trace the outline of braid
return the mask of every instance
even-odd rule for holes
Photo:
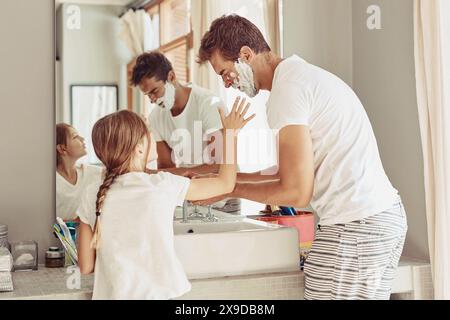
[[[101,185],[97,194],[96,209],[96,218],[94,226],[94,234],[91,243],[91,248],[95,249],[99,248],[100,237],[101,235],[100,220],[99,220],[106,195],[107,192],[115,180],[118,175],[117,173],[109,171],[107,172],[102,185]]]

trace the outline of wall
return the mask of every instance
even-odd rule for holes
[[[353,5],[353,54],[354,60],[353,71],[353,79],[355,91],[361,99],[371,120],[378,142],[385,169],[393,184],[399,191],[403,199],[408,215],[409,230],[404,251],[404,255],[416,258],[429,259],[426,222],[425,199],[423,172],[423,159],[421,145],[415,82],[413,18],[413,0],[354,0]],[[372,4],[379,5],[381,9],[382,29],[371,31],[366,27],[367,7]]]
[[[401,193],[408,215],[409,230],[404,251],[405,256],[429,260],[426,226],[422,154],[418,118],[415,85],[413,35],[413,0],[337,0],[333,1],[321,0],[284,0],[284,34],[285,56],[296,53],[312,63],[320,66],[336,74],[352,86],[362,101],[372,123],[385,169],[392,183]],[[367,8],[373,4],[381,6],[382,29],[370,31],[366,26]]]
[[[311,63],[319,66],[337,75],[348,84],[352,86],[352,0],[283,0],[284,40],[284,56],[287,57],[295,53]]]
[[[76,84],[114,84],[119,85],[119,106],[125,109],[127,102],[126,65],[131,59],[128,50],[118,37],[121,28],[118,16],[125,9],[120,6],[79,5],[81,16],[81,29],[73,30],[67,28],[67,19],[71,16],[66,12],[70,4],[63,4],[57,11],[57,26],[58,38],[57,47],[59,48],[60,68],[59,80],[63,91],[57,108],[58,122],[62,121],[70,123],[71,119],[70,108],[70,86]]]
[[[54,191],[55,187],[54,178],[55,157],[54,151],[54,0],[29,1],[25,0],[2,0],[2,16],[0,20],[0,38],[2,42],[0,48],[0,91],[2,116],[0,118],[0,148],[2,156],[0,170],[0,222],[9,226],[9,241],[37,240],[40,250],[40,260],[43,261],[44,250],[55,243],[51,227],[54,221],[55,204]]]

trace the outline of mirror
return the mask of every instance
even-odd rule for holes
[[[56,195],[56,215],[66,220],[71,220],[77,217],[76,212],[83,191],[88,183],[94,179],[99,179],[101,170],[101,164],[94,151],[92,143],[91,134],[94,123],[104,116],[127,106],[127,77],[126,70],[127,62],[131,59],[126,47],[123,43],[116,38],[120,29],[119,16],[123,10],[122,6],[88,4],[78,4],[74,2],[56,1],[56,106],[55,115],[57,126],[57,143],[63,144],[57,146]]]
[[[118,1],[91,1],[87,4],[56,0],[56,30],[57,38],[56,77],[56,123],[69,125],[58,129],[62,137],[73,139],[74,143],[68,148],[61,147],[57,154],[63,154],[64,160],[58,161],[57,176],[57,215],[65,219],[76,218],[75,210],[83,189],[83,179],[90,180],[83,171],[86,167],[94,178],[98,178],[101,164],[94,151],[91,134],[94,123],[105,115],[124,109],[135,112],[144,118],[152,131],[152,142],[158,142],[159,160],[149,163],[148,169],[172,169],[179,175],[187,171],[175,169],[189,168],[203,173],[217,172],[217,168],[204,170],[203,165],[212,163],[211,157],[206,157],[209,133],[217,131],[221,124],[217,107],[230,109],[236,97],[244,95],[237,90],[224,88],[221,78],[217,76],[209,65],[200,66],[195,61],[202,36],[206,31],[199,22],[200,2],[187,0],[144,1],[139,8],[130,9],[134,1],[123,1],[117,6]],[[177,89],[187,93],[184,111],[172,111],[172,119],[152,117],[152,112],[161,113],[161,108],[137,86],[130,85],[138,55],[158,49],[171,64]],[[268,93],[263,92],[251,100],[252,105],[249,114],[256,113],[257,117],[241,132],[238,149],[238,160],[241,172],[254,172],[276,165],[276,152],[275,139],[267,125],[264,105],[268,97]],[[268,37],[271,29],[265,13],[264,1],[258,0],[247,1],[233,0],[226,4],[217,0],[212,7],[214,12],[208,21],[227,13],[237,13],[251,19]],[[228,202],[224,200],[215,206],[233,214],[256,214],[264,208],[264,204],[247,201]],[[169,150],[170,157],[160,153]]]
[[[70,106],[71,114],[71,124],[86,141],[91,141],[91,132],[94,125],[97,120],[107,115],[118,111],[118,85],[71,85],[71,102]],[[91,144],[89,144],[87,150],[87,157],[86,161],[91,164],[102,164],[96,156]]]

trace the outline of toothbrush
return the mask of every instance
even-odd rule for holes
[[[67,239],[67,240],[72,247],[76,247],[75,243],[74,243],[72,238],[71,235],[70,231],[64,221],[59,217],[56,218],[56,219],[58,223],[61,227],[64,235]]]
[[[55,235],[57,236],[64,248],[68,254],[69,258],[73,264],[77,264],[77,257],[75,260],[71,253],[65,242],[66,241],[62,239],[65,238],[60,234],[55,231]]]
[[[65,236],[61,233],[60,226],[57,224],[54,225],[55,233],[61,242],[69,256],[69,257],[74,264],[77,264],[78,259],[77,256],[77,251],[75,246],[75,248],[70,244]]]
[[[56,224],[55,223],[54,227],[56,235],[58,236],[61,241],[63,241],[63,246],[64,244],[66,248],[73,253],[74,251],[76,254],[76,248],[73,248],[72,245],[68,242],[66,237],[62,234],[60,229],[58,225]]]
[[[76,247],[75,247],[69,242],[67,238],[62,231],[59,225],[55,223],[54,228],[57,232],[60,238],[66,242],[64,243],[68,245],[71,250],[71,251],[76,253]]]

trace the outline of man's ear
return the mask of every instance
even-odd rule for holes
[[[176,75],[174,71],[172,70],[171,70],[168,75],[168,81],[172,83],[176,82],[177,78],[176,80]]]
[[[249,47],[247,46],[243,46],[240,51],[240,58],[244,61],[248,63],[254,58],[255,54],[253,50]]]

